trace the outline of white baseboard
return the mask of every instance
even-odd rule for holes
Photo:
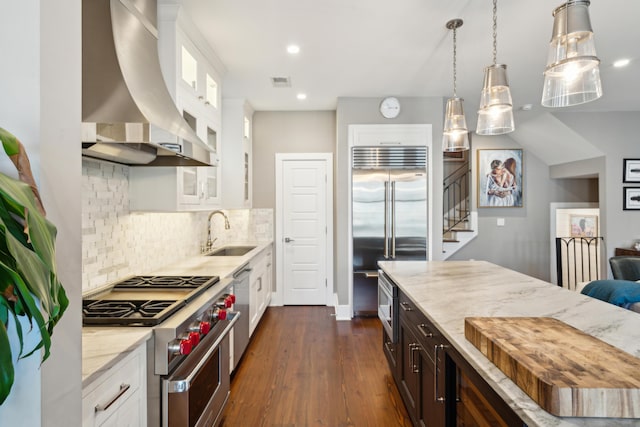
[[[351,309],[349,305],[342,305],[338,304],[338,296],[334,292],[334,298],[335,304],[334,302],[335,315],[336,321],[351,321],[352,317]]]

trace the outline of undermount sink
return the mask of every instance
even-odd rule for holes
[[[214,250],[210,253],[206,256],[242,256],[254,249],[257,246],[226,246]]]

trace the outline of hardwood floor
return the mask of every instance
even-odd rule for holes
[[[222,419],[222,426],[269,426],[286,427],[321,426],[339,427],[352,426],[412,426],[393,380],[381,347],[381,326],[378,318],[357,318],[351,321],[335,321],[332,308],[317,306],[288,306],[268,308],[250,343],[232,380],[230,397]]]

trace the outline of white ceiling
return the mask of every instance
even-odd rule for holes
[[[492,0],[181,0],[187,13],[227,68],[222,96],[246,98],[256,110],[331,110],[336,108],[338,97],[428,96],[449,97],[453,94],[452,69],[452,33],[444,27],[451,18],[463,18],[464,24],[457,33],[458,95],[464,98],[469,128],[475,128],[475,118],[483,77],[483,68],[492,63]],[[552,11],[563,2],[559,0],[503,0],[498,3],[498,63],[507,64],[516,117],[522,114],[532,117],[549,110],[540,106],[542,82],[553,21]],[[640,0],[593,0],[589,9],[601,68],[604,96],[595,102],[563,111],[583,111],[640,110]],[[275,76],[289,76],[293,85],[289,88],[273,88],[270,79]],[[612,68],[612,62],[623,57],[631,59],[631,65],[622,69]],[[301,51],[296,57],[285,52],[289,43],[299,44]],[[532,112],[519,111],[523,104],[533,104]],[[296,99],[297,92],[305,92],[308,97],[303,102]]]

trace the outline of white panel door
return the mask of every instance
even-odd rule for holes
[[[283,162],[283,186],[282,190],[283,200],[283,284],[285,305],[325,305],[327,280],[326,267],[327,222],[325,205],[327,186],[326,176],[327,162],[323,160],[288,160]]]

